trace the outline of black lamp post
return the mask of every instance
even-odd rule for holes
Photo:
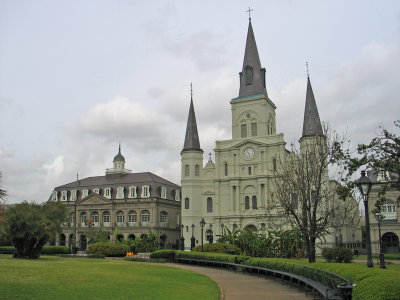
[[[200,220],[201,232],[201,250],[203,253],[203,230],[206,223],[204,220],[204,218],[202,218],[201,222]]]
[[[191,244],[191,248],[192,250],[195,246],[195,242],[194,231],[195,226],[193,223],[191,226],[192,230]]]
[[[182,224],[180,225],[181,233],[180,243],[181,242],[180,250],[184,251],[184,240],[183,233],[184,225]]]
[[[224,225],[225,224],[221,223],[221,235],[224,235]]]
[[[384,258],[384,255],[382,246],[381,231],[380,227],[380,223],[384,216],[383,217],[382,213],[376,213],[375,216],[378,222],[379,241],[379,250],[380,248],[379,254],[380,264],[380,268],[385,269],[386,269]]]
[[[365,175],[365,170],[361,171],[361,178],[358,180],[357,185],[363,197],[363,199],[365,210],[366,235],[366,239],[367,259],[367,265],[368,269],[373,267],[372,254],[371,248],[370,227],[369,219],[368,202],[368,197],[372,184],[371,180],[366,176]]]

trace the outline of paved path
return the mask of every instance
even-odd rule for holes
[[[293,299],[300,300],[313,299],[312,295],[306,296],[305,291],[301,290],[296,287],[290,287],[287,283],[283,284],[279,281],[274,282],[272,278],[259,277],[252,275],[243,274],[239,272],[230,271],[222,269],[197,266],[166,263],[167,266],[185,269],[208,276],[212,279],[219,285],[221,294],[220,300],[239,300],[247,299],[256,300],[260,299],[264,300],[268,299],[275,300],[288,300]]]

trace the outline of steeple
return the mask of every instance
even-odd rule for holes
[[[196,120],[193,102],[192,89],[191,91],[191,99],[189,112],[185,137],[184,146],[182,151],[187,151],[192,150],[199,151],[203,151],[200,147],[200,145],[198,133]]]
[[[312,136],[319,135],[323,135],[323,132],[316,103],[310,81],[309,75],[307,73],[307,86],[306,99],[304,115],[303,130],[302,137]]]
[[[253,30],[250,17],[244,57],[242,72],[239,73],[240,77],[240,82],[239,97],[243,97],[260,94],[267,94],[265,82],[265,68],[262,68],[258,52]]]

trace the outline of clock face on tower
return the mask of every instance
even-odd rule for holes
[[[252,159],[254,157],[255,153],[254,149],[250,147],[249,147],[245,149],[243,153],[244,158],[247,159]]]

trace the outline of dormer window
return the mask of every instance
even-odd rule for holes
[[[132,186],[130,187],[129,188],[129,193],[128,197],[131,198],[136,198],[137,196],[137,188],[136,186]]]
[[[166,199],[166,187],[161,187],[161,198]]]
[[[253,68],[249,66],[246,66],[245,71],[246,86],[247,85],[252,85],[253,81]]]
[[[99,194],[100,191],[99,188],[95,188],[94,190],[93,188],[93,192],[97,194]]]
[[[72,190],[71,192],[71,196],[70,201],[76,201],[77,199],[77,190]]]
[[[149,186],[146,185],[142,187],[142,192],[141,196],[142,198],[146,198],[150,197],[150,190]]]
[[[62,192],[61,197],[61,201],[67,201],[67,191],[65,190],[63,191]]]
[[[83,189],[82,192],[82,198],[87,197],[89,194],[89,190],[87,189]]]
[[[180,191],[179,190],[175,190],[175,199],[176,201],[180,201]]]
[[[53,191],[52,194],[51,201],[58,201],[58,192],[57,191]]]
[[[124,197],[124,187],[121,186],[117,188],[117,193],[116,198],[119,199],[123,199]]]
[[[382,206],[381,210],[383,215],[387,220],[392,219],[397,219],[396,208],[396,206],[394,202],[390,200],[386,200]]]
[[[107,197],[105,198],[111,199],[111,188],[105,188],[104,191],[104,197]]]

